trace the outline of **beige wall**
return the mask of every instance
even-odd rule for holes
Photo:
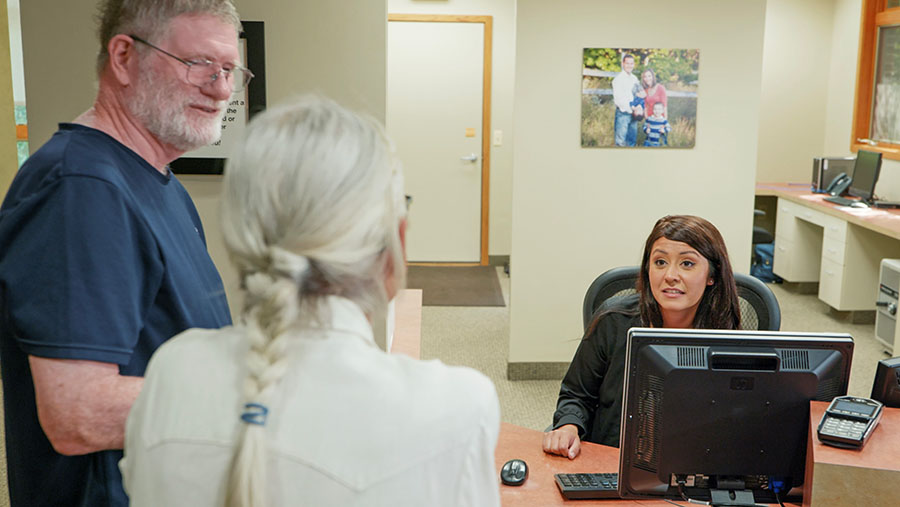
[[[13,91],[10,57],[10,40],[9,36],[7,10],[2,7],[0,15],[0,119],[0,139],[4,140],[0,148],[0,195],[5,195],[7,189],[14,176],[18,165],[17,154]]]
[[[386,25],[386,1],[338,0],[318,1],[268,0],[264,1],[236,0],[242,19],[265,22],[266,42],[267,104],[273,105],[293,95],[308,92],[317,92],[331,97],[352,108],[364,111],[383,121],[385,114]],[[91,105],[96,91],[93,60],[96,53],[93,16],[96,0],[28,0],[21,5],[24,54],[31,148],[36,150],[52,135],[58,122],[71,120]],[[221,186],[219,177],[180,176],[181,180],[191,194],[203,220],[210,254],[222,274],[232,311],[235,316],[240,305],[237,276],[227,259],[219,230],[218,209]],[[46,34],[66,34],[63,45],[61,37],[50,37]]]
[[[490,210],[489,225],[489,255],[510,255],[511,237],[512,167],[513,141],[513,104],[515,68],[515,22],[516,0],[450,0],[438,2],[424,2],[412,0],[388,0],[388,12],[392,14],[440,14],[489,15],[493,17],[491,118],[491,131],[500,130],[504,133],[502,146],[491,146]]]
[[[610,267],[638,264],[642,245],[655,220],[668,213],[691,213],[709,218],[723,233],[737,271],[748,271],[760,101],[760,80],[765,14],[765,1],[722,2],[718,0],[646,1],[641,4],[640,24],[622,21],[629,16],[611,15],[613,2],[518,0],[515,109],[516,141],[514,149],[511,310],[509,362],[569,362],[581,336],[581,303],[586,288],[595,276]],[[700,56],[696,147],[688,150],[584,149],[579,147],[581,54],[584,47],[630,47],[699,48]]]

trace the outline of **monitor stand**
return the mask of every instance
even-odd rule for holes
[[[752,491],[744,489],[730,490],[732,489],[710,489],[711,504],[718,506],[748,506],[756,504]]]

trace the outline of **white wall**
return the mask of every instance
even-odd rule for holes
[[[826,78],[827,88],[824,108],[826,112],[823,154],[839,156],[850,156],[851,130],[852,124],[858,56],[861,7],[861,0],[833,0],[833,29],[829,34],[831,45],[827,73],[820,73]]]
[[[266,47],[267,103],[271,106],[293,95],[308,92],[319,92],[355,109],[366,112],[383,121],[385,114],[386,79],[386,1],[335,0],[321,1],[268,0],[264,1],[235,0],[242,19],[265,22]],[[94,63],[97,47],[94,16],[96,0],[27,0],[21,7],[26,92],[28,100],[29,131],[32,151],[40,147],[56,130],[58,122],[71,120],[90,106],[96,93]],[[223,278],[233,314],[237,316],[241,303],[238,293],[238,277],[227,258],[219,229],[218,217],[219,197],[221,189],[220,177],[179,176],[195,202],[204,224],[210,253]]]
[[[503,130],[503,145],[491,147],[489,239],[489,255],[509,255],[511,239],[512,165],[513,143],[513,106],[515,63],[515,22],[516,0],[453,0],[426,2],[411,0],[388,0],[388,13],[393,14],[434,14],[489,15],[493,17],[491,119],[491,130]]]
[[[832,57],[832,36],[834,21],[834,0],[767,0],[762,75],[762,100],[759,112],[759,136],[757,181],[768,182],[809,181],[813,157],[846,155],[849,150],[848,142],[836,153],[823,153],[823,141],[827,124],[826,98],[829,85],[829,70]]]
[[[638,264],[643,243],[654,222],[664,214],[687,213],[704,216],[716,224],[724,236],[737,271],[748,271],[760,106],[760,80],[765,14],[765,1],[723,2],[719,0],[642,1],[639,16],[620,2],[584,0],[561,2],[518,0],[517,40],[513,204],[510,362],[569,362],[581,335],[581,301],[588,284],[598,274],[611,267]],[[583,47],[651,47],[700,49],[696,147],[688,150],[583,149],[579,146],[581,56]],[[635,22],[626,22],[615,12],[635,14]]]

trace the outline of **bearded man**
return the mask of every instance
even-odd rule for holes
[[[230,0],[102,0],[100,5],[98,93],[92,108],[60,128],[21,168],[0,209],[0,355],[4,395],[9,482],[12,505],[127,506],[118,465],[121,458],[126,417],[144,382],[142,377],[152,352],[169,338],[190,327],[218,328],[232,323],[222,282],[207,252],[202,225],[189,195],[167,166],[185,152],[214,142],[219,138],[222,114],[231,94],[245,86],[253,74],[238,65],[239,18]]]

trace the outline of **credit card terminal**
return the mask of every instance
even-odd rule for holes
[[[834,398],[828,407],[819,424],[817,432],[819,439],[822,443],[838,447],[857,449],[863,446],[878,423],[882,414],[883,404],[873,399],[844,396]]]

